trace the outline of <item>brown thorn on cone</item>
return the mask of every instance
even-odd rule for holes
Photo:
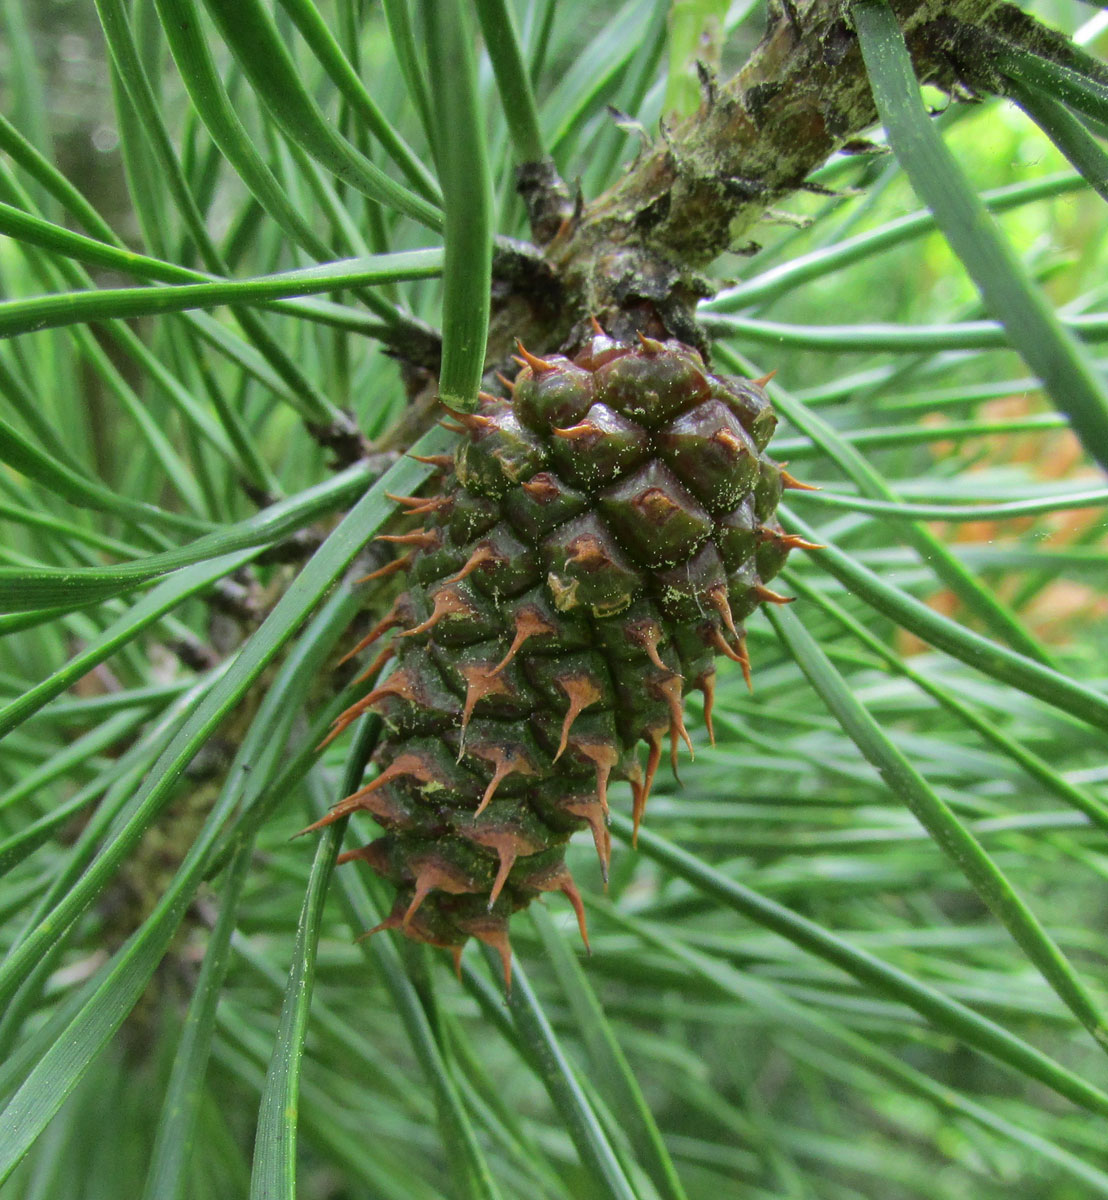
[[[424,549],[430,549],[436,547],[441,539],[437,530],[428,530],[422,528],[405,534],[383,535],[378,535],[372,540],[376,541],[402,545],[410,545]]]
[[[504,757],[496,764],[493,775],[474,814],[475,817],[480,815],[491,801],[498,786],[505,778],[513,772],[512,761]]]
[[[539,616],[539,613],[530,607],[525,607],[515,614],[515,635],[507,652],[492,670],[492,674],[499,674],[515,657],[523,643],[536,634],[556,634],[557,630],[548,622]]]
[[[451,589],[443,588],[434,596],[434,604],[431,616],[423,622],[399,635],[401,637],[408,637],[424,633],[431,629],[447,616],[453,614],[470,612],[469,607],[461,597]]]
[[[323,817],[300,830],[292,836],[297,838],[327,827],[358,809],[362,807],[361,803],[364,793],[360,791],[355,793],[338,803]]]
[[[557,677],[556,682],[569,698],[569,706],[562,727],[560,744],[553,760],[555,763],[566,749],[571,726],[582,710],[602,698],[603,692],[586,674],[573,674],[562,677]]]
[[[753,585],[753,591],[760,601],[780,605],[790,604],[794,602],[796,598],[784,596],[760,584]]]
[[[379,932],[387,930],[396,929],[401,927],[401,917],[395,914],[390,914],[387,918],[372,928],[359,935],[355,940],[359,942],[366,940],[370,938]]]
[[[644,650],[653,665],[662,670],[669,670],[660,658],[657,648],[663,638],[662,626],[657,621],[650,619],[644,619],[631,623],[627,628],[627,635],[630,640]]]
[[[598,801],[592,798],[568,802],[564,806],[566,811],[586,821],[590,828],[600,864],[603,882],[606,889],[608,883],[611,848],[611,837]],[[632,787],[633,793],[636,785],[632,778]],[[641,784],[641,770],[639,778]]]
[[[645,336],[641,331],[637,331],[637,336],[643,351],[649,354],[658,354],[665,351],[665,347],[663,343],[655,339]]]
[[[400,611],[400,601],[405,597],[400,597],[395,603],[387,615],[364,637],[360,640],[356,646],[342,657],[337,665],[341,666],[370,645],[390,629],[403,622],[404,618]]]
[[[679,503],[661,487],[650,487],[641,492],[632,503],[639,516],[655,527],[661,527],[676,513],[680,511]]]
[[[516,345],[524,365],[528,366],[536,376],[554,369],[554,364],[533,354],[526,349],[521,341],[517,340]]]
[[[590,314],[589,318],[588,318],[594,332],[600,336],[607,337],[606,331],[603,329],[595,315]]]
[[[632,847],[637,849],[637,840],[639,828],[645,811],[647,794],[644,783],[641,779],[639,781],[631,780],[633,804],[633,810],[632,814],[633,824]]]
[[[358,706],[369,707],[382,697],[391,695],[415,703],[419,699],[411,679],[404,669],[397,671],[380,685],[359,701]]]
[[[450,509],[455,502],[454,497],[446,494],[442,494],[424,499],[406,510],[404,515],[410,517],[419,517]]]
[[[402,919],[401,927],[406,931],[413,917],[431,891],[438,890],[454,895],[472,893],[480,890],[479,884],[462,870],[446,861],[432,857],[420,861],[416,869],[414,881],[415,891],[412,899]]]
[[[394,643],[387,644],[369,666],[353,681],[354,685],[361,683],[378,673],[389,660],[396,655],[397,651]]]
[[[506,992],[510,997],[511,989],[512,967],[512,955],[510,943],[506,928],[502,926],[482,928],[474,922],[469,924],[469,931],[481,941],[496,950],[501,960]]]
[[[751,668],[749,657],[746,644],[746,632],[739,638],[740,661],[745,681],[751,694],[754,692]]]
[[[461,425],[449,421],[441,420],[437,422],[437,426],[448,432],[459,435],[465,435],[466,429]]]
[[[487,906],[487,910],[491,911],[505,883],[518,856],[515,850],[498,844],[496,848],[499,858],[499,865],[496,877],[491,889]]]
[[[512,981],[512,956],[510,940],[505,930],[498,941],[490,942],[498,952],[501,960],[505,985],[506,995],[510,998]]]
[[[706,590],[705,596],[717,611],[722,619],[726,628],[736,639],[739,635],[734,623],[733,617],[728,600],[728,590],[726,584],[720,583]]]
[[[591,534],[581,534],[573,539],[567,546],[566,563],[588,569],[608,565],[612,560],[610,554],[597,537]]]
[[[801,549],[809,551],[823,549],[827,547],[825,545],[812,542],[797,535],[785,534],[778,537],[777,541],[782,545],[789,549]]]
[[[316,749],[318,753],[322,750],[364,712],[385,695],[392,695],[414,702],[417,698],[410,679],[403,670],[400,670],[366,696],[354,703],[334,720],[332,730]]]
[[[552,428],[551,433],[555,436],[563,439],[574,440],[600,435],[602,431],[593,421],[585,420],[573,426],[562,428]]]
[[[400,925],[402,929],[407,929],[412,918],[426,897],[433,888],[432,884],[425,880],[421,881],[417,879],[415,891],[412,900],[402,917]]]
[[[514,393],[516,384],[507,378],[500,372],[495,372],[495,376],[497,379],[510,393]]]
[[[724,638],[721,631],[718,626],[713,625],[711,635],[709,639],[710,644],[732,661],[742,663],[743,659],[741,655],[728,644]]]
[[[596,768],[596,778],[597,798],[605,814],[608,814],[607,786],[612,771],[619,761],[618,751],[608,743],[589,741],[574,741],[573,746],[576,751],[594,763]]]
[[[676,726],[671,722],[669,733],[670,741],[670,754],[671,772],[675,781],[679,786],[683,787],[683,782],[680,777],[678,769],[678,751]]]
[[[494,763],[494,773],[473,816],[478,817],[490,803],[499,784],[508,776],[514,773],[534,775],[535,770],[523,754],[515,753],[510,756],[502,747],[491,747],[485,750],[472,750],[470,753]]]
[[[347,805],[354,807],[353,802],[360,800],[393,780],[402,776],[410,776],[422,783],[434,782],[434,775],[420,756],[415,754],[401,754],[396,757],[375,779],[339,802],[338,806]]]
[[[715,693],[716,671],[713,669],[704,673],[697,682],[697,686],[704,696],[703,710],[705,723],[711,746],[715,745],[714,731],[712,721]]]
[[[684,723],[682,702],[681,677],[674,674],[664,681],[653,684],[654,692],[667,702],[670,713],[670,732],[673,759],[676,763],[676,739],[678,735],[683,739],[690,751],[690,755],[695,759],[695,754],[692,742]]]
[[[548,475],[540,474],[531,480],[521,484],[522,488],[531,498],[540,503],[545,503],[556,499],[559,494],[558,487],[553,483]]]
[[[383,876],[388,873],[389,867],[387,851],[382,845],[382,840],[378,839],[353,850],[347,851],[337,857],[336,865],[340,865],[350,861],[359,860],[364,862],[368,865],[378,874]]]
[[[569,870],[566,868],[550,882],[556,883],[558,889],[567,897],[574,909],[577,919],[580,935],[586,948],[586,952],[591,956],[591,948],[588,935],[586,915],[580,893]]]
[[[732,454],[737,455],[743,452],[745,448],[742,443],[735,435],[732,431],[724,427],[719,429],[712,435],[711,440],[723,446]]]
[[[411,454],[406,455],[413,460],[436,468],[437,470],[446,471],[453,469],[454,463],[454,459],[452,455],[443,454],[426,456]]]
[[[518,610],[514,620],[515,634],[508,652],[492,671],[493,676],[497,674],[512,660],[527,638],[542,633],[555,633],[556,629],[541,617],[534,607],[527,606]]]
[[[774,369],[765,375],[757,379],[750,381],[755,385],[764,388],[775,376],[778,372],[778,369]]]
[[[339,737],[352,722],[364,711],[364,707],[355,704],[336,720],[334,726],[331,730],[315,749],[316,753],[322,752],[332,741]],[[351,714],[348,719],[344,719],[347,714]],[[353,708],[358,711],[352,712]]]
[[[513,865],[519,856],[533,854],[543,848],[543,840],[513,831],[502,823],[493,822],[487,823],[474,823],[457,831],[472,842],[494,852],[499,859],[499,867],[488,904],[490,911],[495,903]]]
[[[355,586],[374,580],[387,577],[410,568],[414,559],[414,553],[410,552],[402,557],[392,560],[381,567],[361,577],[355,581]]]
[[[503,681],[496,679],[496,672],[490,669],[487,664],[469,664],[461,668],[461,672],[467,683],[467,693],[462,715],[461,730],[463,741],[465,732],[477,702],[485,696],[495,694],[510,694],[509,688]]]
[[[456,419],[461,427],[460,432],[476,433],[495,424],[495,420],[489,416],[474,412],[462,412],[450,409],[449,414]],[[489,399],[494,399],[486,394],[482,394]]]
[[[445,582],[450,583],[457,582],[467,577],[474,571],[487,562],[499,560],[500,556],[486,543],[483,543],[476,548],[460,571],[448,578]]]
[[[811,542],[797,535],[787,534],[782,530],[759,525],[756,531],[756,535],[761,542],[772,542],[789,550],[796,549],[812,550],[825,549],[824,545]]]
[[[782,468],[780,473],[783,487],[787,490],[815,491],[822,490],[817,486],[804,483],[798,480],[787,471]]]
[[[661,758],[663,730],[661,726],[649,730],[647,739],[649,747],[645,778],[633,798],[633,824],[632,847],[637,849],[637,836]]]

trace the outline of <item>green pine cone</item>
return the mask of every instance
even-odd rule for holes
[[[723,653],[749,671],[742,623],[761,602],[783,600],[765,586],[800,540],[786,536],[772,519],[782,488],[794,483],[764,452],[777,420],[760,385],[710,375],[697,351],[674,341],[621,345],[598,332],[574,359],[525,355],[509,401],[484,396],[478,413],[459,417],[464,433],[442,496],[406,499],[423,528],[386,539],[408,545],[409,588],[359,649],[392,632],[383,658],[397,656],[395,672],[336,721],[333,737],[370,707],[382,714],[387,732],[374,757],[374,780],[336,806],[320,826],[358,808],[370,812],[387,832],[339,861],[361,858],[397,887],[396,904],[383,926],[458,954],[472,935],[498,948],[510,979],[509,918],[542,891],[561,890],[573,902],[585,936],[580,896],[563,860],[566,842],[577,829],[590,828],[605,877],[611,848],[606,819],[610,782],[628,780],[638,829],[667,735],[676,759],[678,738],[688,742],[681,699],[692,687],[703,691],[709,731],[716,656]]]

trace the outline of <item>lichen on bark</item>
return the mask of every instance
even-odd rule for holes
[[[488,361],[501,361],[521,334],[538,349],[570,346],[585,333],[585,318],[595,316],[617,337],[628,338],[637,331],[698,341],[692,312],[711,287],[697,273],[746,239],[763,216],[833,155],[876,123],[877,115],[846,0],[799,0],[791,5],[772,4],[766,33],[736,77],[722,83],[703,75],[701,107],[683,122],[662,125],[660,135],[609,190],[591,201],[575,200],[550,164],[526,164],[519,173],[536,241],[541,245],[555,304],[537,305],[508,286],[495,296]],[[992,60],[999,44],[1030,49],[1064,63],[1078,53],[1068,40],[1002,0],[891,0],[919,78],[960,99],[1004,90]]]

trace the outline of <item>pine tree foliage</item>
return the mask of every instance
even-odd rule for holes
[[[697,1200],[703,1197],[1080,1200],[1108,1194],[1108,966],[1103,915],[1108,897],[1108,532],[1107,217],[1108,17],[1080,0],[776,0],[770,1],[386,0],[3,0],[0,27],[0,1067],[0,1198],[146,1197]],[[457,959],[378,924],[401,925],[419,884],[398,871],[404,912],[369,861],[336,861],[383,833],[366,807],[333,808],[395,761],[380,713],[357,709],[373,654],[346,659],[411,586],[392,564],[460,439],[456,430],[505,419],[518,337],[537,361],[584,346],[594,316],[637,363],[666,337],[696,349],[719,377],[761,380],[779,423],[769,446],[738,426],[795,481],[776,513],[794,553],[771,585],[796,600],[746,613],[745,664],[719,659],[708,740],[700,691],[684,686],[690,747],[659,768],[635,848],[632,790],[613,773],[604,816],[559,843],[589,924],[586,955],[570,905],[540,897],[513,917],[510,994],[496,945],[469,944]],[[612,700],[615,714],[662,703],[645,693]],[[710,469],[697,442],[690,481]]]

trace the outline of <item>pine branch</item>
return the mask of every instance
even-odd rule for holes
[[[839,0],[805,0],[799,4],[772,4],[767,32],[741,71],[723,86],[702,71],[702,102],[697,112],[677,125],[663,125],[661,137],[610,190],[588,204],[576,203],[548,163],[522,168],[520,186],[556,285],[556,304],[535,305],[533,291],[524,304],[514,291],[499,298],[490,343],[490,360],[498,361],[511,351],[510,337],[525,329],[538,349],[574,342],[591,314],[620,338],[640,330],[699,340],[692,312],[711,286],[695,273],[746,239],[751,229],[784,197],[802,187],[813,170],[875,123],[877,115],[847,5]],[[1063,63],[1079,52],[1063,37],[1001,0],[890,0],[907,40],[919,79],[961,98],[1005,91],[991,54],[1001,39],[1008,47],[1033,49]]]

